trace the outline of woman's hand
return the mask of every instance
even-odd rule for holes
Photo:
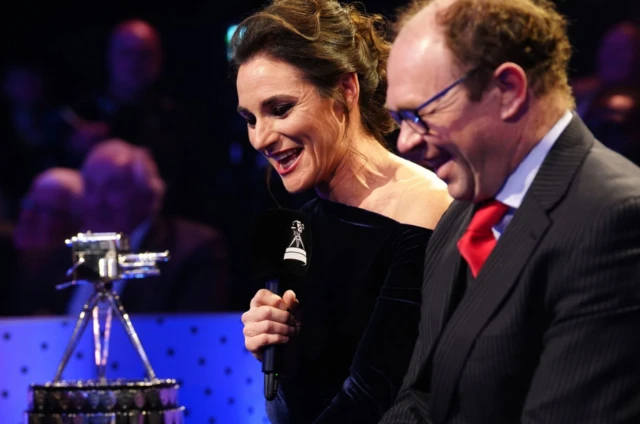
[[[299,303],[294,292],[290,290],[286,291],[281,297],[266,289],[260,289],[251,301],[249,310],[242,315],[242,321],[244,325],[243,332],[245,339],[245,346],[257,359],[262,360],[262,351],[265,346],[275,344],[286,344],[292,336],[298,333],[299,323],[296,319]]]

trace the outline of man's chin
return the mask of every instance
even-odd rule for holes
[[[447,183],[447,187],[449,194],[453,199],[463,201],[469,201],[473,202],[475,197],[473,191],[461,186],[458,181],[452,180],[454,181],[444,181]]]

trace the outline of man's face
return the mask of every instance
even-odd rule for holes
[[[33,248],[56,247],[62,246],[65,239],[71,236],[78,230],[77,219],[74,213],[73,196],[69,190],[62,185],[54,185],[34,188],[23,200],[16,232],[16,244],[21,248]]]
[[[114,36],[109,51],[110,75],[113,83],[135,91],[145,90],[151,86],[158,80],[161,70],[161,48],[159,41],[151,30],[141,25],[134,25],[130,28],[126,28]]]
[[[150,203],[149,196],[142,193],[128,164],[121,164],[105,158],[97,158],[87,163],[83,168],[83,176],[85,187],[85,193],[83,199],[83,209],[86,229],[95,232],[120,232],[131,233],[150,213]]]
[[[622,26],[606,34],[599,48],[597,56],[597,64],[598,74],[603,83],[610,84],[623,83],[631,81],[637,77],[637,73],[640,68],[640,43],[638,33],[632,27],[626,26]]]
[[[404,156],[430,169],[447,184],[449,193],[453,198],[478,202],[496,194],[509,172],[509,155],[501,147],[500,129],[501,125],[498,94],[494,86],[490,85],[487,91],[479,102],[471,102],[464,84],[459,84],[442,97],[419,111],[419,117],[429,126],[429,133],[422,135],[414,131],[406,122],[402,123],[398,141],[398,150]],[[435,19],[425,9],[410,21],[400,33],[392,48],[388,64],[387,107],[391,110],[415,109],[465,74],[456,67]]]
[[[640,141],[638,134],[640,130],[640,124],[637,118],[640,113],[640,104],[632,93],[613,91],[595,99],[592,106],[585,118],[585,122],[598,140],[602,142],[608,147],[628,157],[633,160],[637,160]]]

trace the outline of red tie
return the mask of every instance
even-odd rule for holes
[[[509,208],[508,206],[494,199],[489,201],[478,209],[475,213],[465,233],[459,240],[457,245],[460,252],[467,262],[474,278],[477,276],[484,263],[490,254],[497,242],[491,228],[498,223],[506,213]]]

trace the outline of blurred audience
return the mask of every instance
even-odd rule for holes
[[[80,229],[79,223],[82,217],[80,204],[83,194],[83,183],[81,174],[75,170],[66,168],[54,167],[43,172],[35,178],[27,194],[22,201],[18,220],[15,230],[14,239],[15,245],[19,250],[42,249],[64,246],[64,241]]]
[[[594,75],[575,79],[572,83],[573,92],[576,99],[578,113],[583,117],[591,103],[599,92],[613,86],[632,85],[640,83],[640,26],[628,20],[615,25],[604,34],[598,47],[596,57],[596,70]]]
[[[3,66],[0,81],[2,96],[0,107],[0,272],[11,295],[3,298],[13,305],[2,310],[19,314],[62,313],[76,309],[86,299],[70,290],[54,291],[54,285],[63,281],[72,256],[63,240],[78,231],[122,231],[131,235],[136,250],[171,251],[172,259],[163,265],[163,276],[154,282],[132,282],[121,287],[125,302],[132,312],[157,312],[242,309],[257,287],[251,280],[242,252],[246,247],[249,223],[255,212],[272,206],[298,208],[311,198],[308,192],[293,197],[285,191],[279,178],[267,179],[267,164],[238,149],[239,141],[224,159],[201,153],[209,150],[203,124],[195,125],[187,112],[162,85],[165,53],[158,29],[142,19],[129,19],[116,24],[106,41],[106,84],[60,108],[53,108],[46,69],[40,61],[20,52]],[[595,56],[595,74],[572,81],[578,112],[601,141],[640,165],[640,27],[629,20],[616,24],[604,34]],[[232,138],[246,130],[230,121],[222,123],[218,136]],[[222,232],[185,219],[211,223]],[[85,213],[78,220],[80,196]],[[89,187],[83,194],[83,177]]]
[[[610,148],[625,156],[640,166],[640,85],[635,85],[618,85],[609,87],[600,91],[593,99],[589,108],[585,111],[584,118],[586,124],[598,139]]]
[[[8,301],[4,313],[10,315],[26,315],[59,314],[64,313],[68,293],[56,290],[55,286],[66,280],[66,272],[71,265],[71,253],[65,243],[65,239],[80,231],[80,208],[83,192],[83,184],[81,174],[75,170],[55,167],[47,170],[37,175],[22,202],[18,220],[13,233],[13,245],[5,251],[10,260],[5,266],[4,280],[10,285],[6,288]]]
[[[134,19],[121,22],[114,28],[109,37],[106,55],[108,80],[105,88],[92,92],[70,105],[60,109],[61,123],[59,127],[59,141],[64,147],[65,155],[61,160],[63,164],[75,168],[80,167],[90,149],[107,138],[121,138],[135,145],[149,148],[167,185],[167,197],[164,204],[165,212],[189,216],[198,215],[201,196],[194,192],[194,181],[198,176],[199,166],[188,166],[188,161],[200,163],[201,158],[196,149],[199,133],[173,98],[163,91],[160,86],[164,57],[159,31],[146,21]]]
[[[168,262],[160,264],[161,276],[139,281],[127,281],[116,284],[115,288],[120,294],[125,307],[130,313],[187,312],[219,311],[227,309],[227,294],[229,275],[226,243],[218,231],[207,226],[180,218],[166,216],[161,211],[165,193],[165,184],[149,151],[116,138],[97,144],[88,155],[82,167],[85,190],[83,202],[84,230],[95,232],[122,232],[129,235],[131,252],[161,252],[169,249],[171,258]],[[77,286],[67,309],[69,313],[78,313],[89,296],[91,288],[87,286]]]
[[[1,80],[3,99],[0,110],[0,190],[6,202],[2,217],[11,220],[16,220],[19,209],[19,201],[26,192],[34,176],[49,167],[55,165],[56,156],[54,146],[46,136],[45,129],[51,117],[51,106],[48,99],[43,70],[37,62],[27,59],[16,59],[4,67]]]

